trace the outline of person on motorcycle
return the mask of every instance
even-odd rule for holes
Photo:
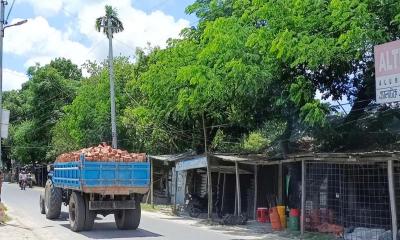
[[[26,183],[27,179],[27,175],[25,171],[26,170],[22,170],[19,175],[19,183],[21,187],[23,183]]]
[[[21,170],[18,175],[18,182],[20,186],[21,184],[22,178],[22,174],[23,170]]]

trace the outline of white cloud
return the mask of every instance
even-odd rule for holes
[[[44,64],[56,57],[64,57],[69,58],[75,63],[80,65],[89,59],[94,60],[101,60],[107,58],[108,52],[108,43],[106,38],[102,33],[98,33],[94,28],[95,19],[100,16],[104,15],[104,7],[107,3],[118,9],[120,19],[124,22],[125,31],[116,35],[114,43],[114,55],[132,56],[137,47],[146,47],[149,42],[152,46],[166,47],[166,41],[170,38],[177,38],[182,29],[189,26],[189,21],[182,19],[177,19],[160,11],[155,11],[148,14],[135,8],[130,0],[87,0],[83,1],[79,0],[41,0],[39,5],[37,0],[23,0],[23,2],[31,4],[36,14],[43,16],[38,16],[29,20],[27,24],[14,28],[7,29],[5,40],[5,53],[18,55],[26,58],[25,66],[27,67],[37,62]],[[50,16],[56,14],[63,14],[65,30],[53,28],[44,16]],[[85,38],[86,46],[81,42],[82,38]]]
[[[47,63],[52,59],[56,57],[63,57],[71,59],[74,63],[81,64],[87,59],[93,58],[93,56],[87,55],[89,49],[82,44],[71,40],[68,35],[57,29],[50,26],[46,19],[42,17],[37,17],[28,20],[28,23],[14,28],[9,28],[6,33],[4,47],[4,52],[26,57],[27,59],[25,65],[26,67],[30,66],[36,62],[43,64]]]
[[[22,84],[26,82],[28,79],[28,77],[23,73],[18,72],[10,69],[3,69],[4,76],[3,77],[3,91],[5,91],[16,90],[21,89]]]
[[[78,25],[79,31],[93,41],[98,41],[99,39],[104,38],[103,34],[94,31],[94,22],[97,17],[104,15],[104,6],[107,4],[112,4],[118,11],[119,17],[124,24],[125,30],[121,33],[115,35],[116,42],[116,46],[121,45],[117,42],[119,41],[134,48],[139,47],[145,47],[149,43],[155,46],[165,47],[167,38],[177,38],[182,29],[189,26],[189,21],[182,19],[176,20],[171,16],[159,11],[155,11],[149,14],[134,8],[129,0],[124,0],[114,1],[108,0],[86,5],[81,8],[78,13]]]
[[[137,47],[145,48],[149,42],[153,46],[165,47],[168,38],[178,38],[182,29],[189,26],[189,21],[182,19],[177,20],[172,16],[166,14],[161,11],[155,11],[148,14],[133,7],[130,0],[124,0],[114,1],[110,0],[96,1],[90,1],[79,8],[76,13],[77,19],[77,26],[80,33],[86,37],[93,43],[102,42],[93,51],[97,59],[103,59],[107,57],[108,53],[108,44],[104,34],[95,31],[94,26],[95,19],[100,16],[104,15],[104,6],[107,4],[111,5],[118,10],[119,16],[124,25],[124,31],[115,35],[113,43],[115,55],[127,55],[132,56]],[[76,0],[69,1],[66,7],[70,13],[76,11]]]
[[[61,0],[40,0],[40,4],[38,0],[22,0],[21,3],[28,3],[32,5],[34,12],[36,15],[47,16],[52,16],[56,14],[61,10],[62,10],[63,5],[63,1]]]

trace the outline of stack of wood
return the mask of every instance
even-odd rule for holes
[[[119,149],[114,149],[110,146],[105,143],[103,143],[95,147],[86,148],[76,151],[62,154],[56,158],[56,162],[70,162],[79,161],[82,154],[87,161],[106,162],[146,162],[146,154],[142,153],[130,153],[127,151]]]

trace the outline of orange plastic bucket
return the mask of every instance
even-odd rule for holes
[[[281,226],[282,228],[286,228],[286,214],[285,210],[286,212],[286,207],[284,206],[277,206],[277,210],[280,218]]]
[[[282,230],[282,227],[280,217],[278,211],[276,207],[274,207],[269,209],[269,215],[272,228],[272,230],[278,231]]]

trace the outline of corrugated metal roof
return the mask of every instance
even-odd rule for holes
[[[275,160],[271,158],[266,155],[237,155],[221,154],[217,154],[211,155],[224,161],[239,162],[244,164],[261,165],[270,165],[282,163],[297,162],[304,160],[309,161],[348,161],[352,162],[357,161],[385,161],[390,159],[395,160],[400,160],[400,151],[375,151],[371,152],[360,152],[338,153],[314,153],[314,152],[299,154],[293,154],[289,155],[284,159],[279,160]]]
[[[185,153],[178,154],[164,155],[150,155],[148,156],[149,158],[161,161],[173,162],[177,161],[193,159],[193,158],[197,158],[204,155],[196,155],[195,152],[187,152]]]

